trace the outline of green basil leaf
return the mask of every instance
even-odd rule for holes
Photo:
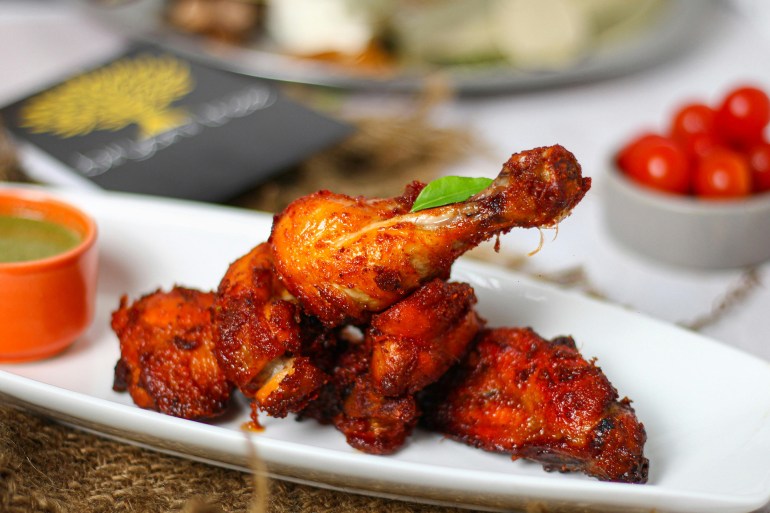
[[[491,178],[475,177],[445,176],[432,181],[422,190],[416,199],[412,207],[411,212],[415,212],[426,209],[464,201],[472,196],[488,187],[493,181]]]

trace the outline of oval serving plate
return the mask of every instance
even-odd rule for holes
[[[453,278],[471,283],[479,298],[478,311],[494,326],[530,325],[545,337],[572,334],[586,359],[594,357],[621,394],[630,398],[649,435],[645,453],[651,461],[650,482],[645,485],[605,483],[577,474],[545,473],[540,466],[477,450],[419,430],[404,448],[393,456],[368,456],[348,447],[339,431],[310,421],[264,418],[265,431],[255,434],[241,428],[249,420],[246,403],[238,403],[226,418],[209,424],[183,420],[134,407],[128,395],[112,392],[113,369],[119,353],[117,340],[109,328],[109,317],[124,292],[133,297],[175,284],[206,289],[214,289],[229,263],[268,237],[272,216],[231,208],[111,193],[60,192],[62,197],[86,210],[97,220],[102,238],[102,259],[95,322],[83,337],[62,355],[42,362],[0,366],[0,396],[74,426],[145,447],[232,468],[248,470],[254,447],[274,477],[330,488],[408,500],[498,510],[535,508],[578,508],[582,511],[630,511],[740,513],[755,510],[770,500],[770,364],[694,333],[574,293],[566,292],[490,266],[462,260],[455,265]]]

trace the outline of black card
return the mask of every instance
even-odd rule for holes
[[[207,67],[163,50],[143,45],[102,66],[71,78],[40,93],[13,104],[2,111],[7,127],[18,139],[29,143],[58,160],[78,174],[106,189],[214,202],[226,201],[350,134],[351,127],[282,97],[273,83]]]

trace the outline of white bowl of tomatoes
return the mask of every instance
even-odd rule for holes
[[[668,129],[662,133],[644,133],[625,143],[616,155],[606,181],[604,209],[607,229],[618,242],[636,252],[666,263],[704,269],[734,268],[755,265],[770,259],[770,143],[765,136],[770,120],[770,98],[760,87],[740,86],[732,89],[714,105],[694,102],[683,105],[673,113]]]

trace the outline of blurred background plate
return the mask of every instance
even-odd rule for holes
[[[625,8],[636,4],[636,10],[610,22],[600,18],[623,4],[609,0],[548,0],[555,12],[543,12],[545,4],[528,0],[487,0],[486,4],[464,0],[451,0],[453,12],[426,13],[422,21],[416,21],[421,13],[407,13],[410,20],[400,25],[405,34],[419,34],[418,40],[410,40],[408,35],[400,39],[411,45],[409,51],[426,54],[433,62],[427,62],[422,55],[410,59],[400,55],[385,66],[373,66],[371,60],[364,66],[354,64],[355,59],[344,62],[320,48],[316,58],[300,57],[279,47],[269,27],[234,44],[221,38],[193,34],[174,27],[167,21],[168,0],[101,0],[81,4],[88,14],[132,38],[148,41],[178,53],[214,66],[252,76],[283,81],[354,89],[415,90],[423,87],[427,78],[436,75],[444,77],[455,90],[465,93],[481,93],[524,90],[601,79],[633,72],[663,61],[694,41],[700,19],[712,5],[710,1],[687,0],[653,0],[625,3]],[[518,11],[488,12],[484,21],[498,26],[483,28],[470,19],[490,1]],[[532,19],[545,14],[549,21],[542,29],[520,23],[528,16]],[[436,55],[448,48],[441,39],[456,38],[458,54]],[[563,39],[561,48],[542,48],[554,41],[544,35],[550,29]],[[476,24],[464,35],[455,30],[447,30],[453,22]],[[482,38],[498,38],[479,50],[478,55],[469,55],[466,50],[475,44],[483,46]],[[544,55],[522,55],[538,44]],[[558,17],[566,24],[560,29],[553,24]],[[570,17],[575,4],[582,15]],[[587,23],[584,18],[587,11],[593,16]],[[490,57],[489,47],[497,54]],[[402,9],[397,15],[406,18]]]

